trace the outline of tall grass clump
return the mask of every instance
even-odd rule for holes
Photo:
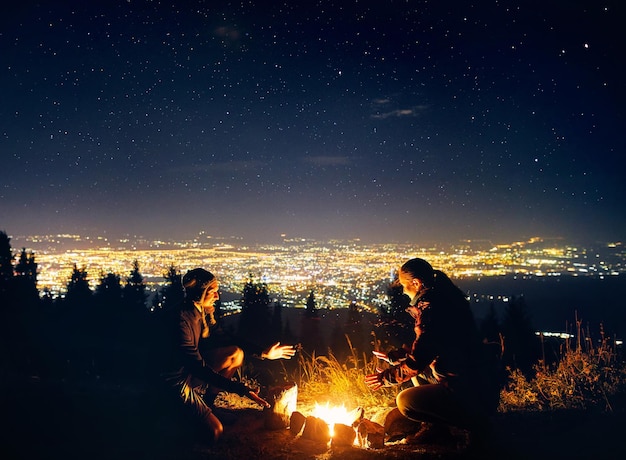
[[[623,399],[626,394],[626,366],[616,352],[616,344],[605,335],[601,324],[600,340],[594,343],[588,331],[583,330],[580,320],[576,320],[576,330],[562,343],[557,361],[551,365],[547,365],[543,359],[533,366],[534,376],[529,379],[518,370],[509,369],[509,382],[501,393],[499,411],[504,412],[526,410],[595,409],[611,412],[615,409],[616,402]]]
[[[382,388],[373,392],[365,383],[364,376],[376,372],[377,359],[372,356],[368,358],[365,353],[361,354],[352,346],[350,339],[346,336],[349,346],[349,356],[344,360],[340,361],[329,348],[327,355],[320,355],[303,353],[299,354],[299,365],[293,380],[299,384],[299,398],[305,403],[318,403],[322,404],[327,402],[331,404],[358,407],[387,406],[394,401],[397,390],[393,388]]]

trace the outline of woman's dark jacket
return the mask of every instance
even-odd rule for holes
[[[407,380],[407,375],[424,374],[431,383],[445,383],[451,385],[470,382],[480,371],[478,364],[480,342],[476,324],[467,299],[461,290],[457,288],[447,276],[439,271],[435,271],[434,283],[422,289],[411,302],[417,309],[414,319],[415,338],[410,351],[401,365],[391,369],[385,379],[389,383],[400,383]]]

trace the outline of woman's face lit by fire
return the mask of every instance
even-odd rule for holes
[[[398,281],[403,289],[403,294],[407,295],[411,300],[415,297],[421,288],[422,284],[419,279],[413,277],[409,274],[400,270],[398,274]]]

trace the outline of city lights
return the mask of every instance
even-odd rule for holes
[[[113,242],[101,237],[81,237],[76,235],[16,237],[19,246],[35,253],[38,269],[38,287],[41,293],[45,288],[55,295],[63,295],[74,266],[86,269],[92,289],[98,284],[101,277],[108,273],[119,274],[123,283],[131,271],[133,261],[137,260],[148,289],[154,291],[164,284],[164,275],[172,265],[181,273],[195,267],[206,267],[218,275],[224,292],[238,293],[251,276],[255,282],[265,282],[272,296],[288,307],[302,307],[309,292],[314,288],[318,308],[343,308],[356,300],[363,308],[375,311],[377,305],[386,301],[386,287],[391,273],[405,260],[412,257],[422,257],[454,278],[482,278],[508,275],[517,277],[584,276],[608,277],[624,273],[626,265],[623,244],[613,242],[594,249],[568,245],[561,241],[534,238],[529,241],[495,245],[484,241],[465,241],[457,245],[424,247],[408,244],[365,244],[359,241],[338,241],[288,240],[279,245],[254,245],[208,238],[182,242],[148,241],[130,238]]]

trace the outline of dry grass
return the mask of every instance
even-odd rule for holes
[[[573,337],[562,342],[558,362],[549,366],[542,360],[534,365],[534,378],[528,378],[519,370],[509,368],[507,384],[501,392],[498,413],[543,411],[596,409],[606,412],[611,412],[626,400],[626,365],[615,351],[615,344],[601,333],[601,339],[594,343],[590,338],[590,334],[582,329],[580,321],[576,321],[576,330]],[[312,355],[302,352],[298,355],[298,364],[291,374],[284,369],[284,380],[298,383],[298,403],[300,407],[311,407],[316,403],[322,404],[343,405],[349,410],[357,407],[370,408],[382,408],[394,406],[397,393],[403,388],[399,386],[372,391],[365,385],[364,376],[376,372],[376,368],[384,364],[372,356],[358,353],[347,336],[350,352],[347,358],[341,362],[329,348],[327,355]],[[238,407],[256,404],[237,397],[237,401],[223,401],[227,406]],[[256,386],[254,381],[249,381],[250,386]]]
[[[566,339],[563,343],[558,361],[552,365],[547,365],[542,360],[534,366],[535,376],[528,380],[519,370],[509,369],[509,383],[502,392],[499,410],[503,412],[525,410],[598,409],[609,412],[614,410],[615,402],[626,395],[626,367],[615,351],[615,344],[608,340],[601,329],[601,339],[597,345],[592,341],[588,332],[582,329],[581,322],[577,320],[574,338]]]
[[[534,365],[534,377],[529,379],[517,369],[508,369],[508,383],[501,392],[499,412],[528,411],[578,410],[593,409],[610,412],[626,398],[626,365],[617,354],[615,344],[600,330],[600,340],[594,343],[591,339],[589,332],[582,329],[581,322],[576,320],[576,330],[572,338],[565,340],[561,346],[559,359],[555,364],[547,365],[543,360]],[[304,403],[320,403],[343,404],[347,407],[387,407],[395,403],[395,397],[400,387],[383,388],[374,392],[365,385],[364,376],[375,372],[380,363],[375,357],[360,356],[350,344],[351,355],[344,362],[340,362],[329,349],[328,355],[311,356],[304,353],[299,356],[299,364],[296,374],[290,378],[299,384],[299,399]]]
[[[299,364],[296,374],[291,377],[299,385],[299,398],[304,403],[311,403],[315,402],[342,405],[349,409],[359,407],[387,406],[394,403],[398,388],[382,388],[377,391],[372,391],[365,383],[364,376],[375,372],[380,363],[376,358],[358,354],[346,336],[350,347],[350,354],[344,362],[340,362],[329,349],[328,355],[309,355],[303,352],[299,356]]]

